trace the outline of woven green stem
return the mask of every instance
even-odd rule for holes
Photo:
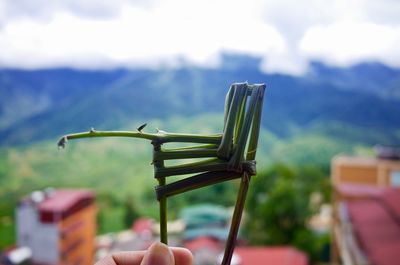
[[[160,228],[160,241],[165,244],[168,244],[167,220],[167,200],[166,196],[164,196],[159,199],[159,206]],[[161,149],[161,145],[160,143],[156,141],[152,141],[152,143],[154,147],[153,154],[158,153]],[[164,161],[162,160],[153,160],[155,172],[156,172],[156,169],[164,166]],[[166,181],[165,177],[160,177],[162,178],[158,178],[159,186],[162,187],[166,185]],[[155,177],[157,177],[156,174]]]
[[[225,248],[224,256],[221,265],[230,265],[233,253],[235,246],[241,220],[246,197],[250,181],[250,177],[245,171],[242,176],[237,199],[232,218],[232,221]]]
[[[223,134],[206,135],[169,133],[160,131],[156,133],[143,133],[144,124],[135,131],[97,131],[93,129],[87,132],[65,135],[58,142],[58,147],[65,147],[66,141],[75,139],[103,137],[126,137],[150,140],[154,147],[153,152],[154,177],[157,178],[159,185],[155,188],[160,208],[160,241],[167,244],[167,197],[198,188],[241,177],[241,182],[227,242],[222,265],[229,265],[231,260],[237,236],[249,184],[250,176],[256,174],[255,158],[260,128],[262,107],[265,85],[249,85],[245,83],[236,83],[231,86],[226,98]],[[209,159],[172,166],[165,166],[163,161],[178,159],[190,159],[209,158]],[[201,145],[174,148],[160,148],[164,143],[197,143]],[[200,173],[200,174],[167,184],[166,177],[177,175],[184,175],[192,173]]]
[[[159,152],[155,153],[153,159],[158,160],[167,160],[178,159],[199,158],[212,157],[216,157],[217,151],[217,149],[207,149],[203,148],[205,149],[183,149],[179,150],[179,149],[171,151],[169,150],[167,151],[163,150]]]
[[[160,226],[160,241],[165,244],[168,244],[168,240],[167,223],[167,199],[164,195],[164,197],[160,198],[159,203]],[[158,179],[160,187],[161,186],[165,186],[165,178],[161,178],[159,179]]]
[[[215,144],[219,144],[221,140],[222,136],[220,134],[210,135],[183,134],[173,133],[158,133],[154,134],[150,133],[127,131],[100,131],[90,130],[89,132],[85,132],[73,134],[69,134],[64,136],[58,141],[58,146],[63,148],[68,140],[85,138],[106,137],[122,137],[139,138],[154,141],[161,143],[176,142],[194,143]]]

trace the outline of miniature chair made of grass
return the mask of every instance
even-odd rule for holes
[[[232,84],[226,98],[224,124],[224,130],[220,141],[215,142],[214,140],[206,141],[207,145],[191,147],[183,150],[175,150],[161,149],[159,143],[153,143],[154,147],[153,164],[154,162],[155,176],[160,184],[156,188],[157,197],[161,205],[170,196],[231,179],[241,178],[241,182],[226,246],[222,264],[229,264],[232,256],[249,183],[249,177],[256,174],[256,165],[255,158],[260,128],[262,107],[265,85],[249,85],[245,83]],[[170,167],[164,167],[165,153],[169,159],[174,159],[208,157],[213,157],[211,159],[199,162]],[[170,184],[165,184],[165,178],[169,176],[190,173],[201,173]],[[166,229],[166,223],[164,228],[161,224],[161,229]],[[160,211],[160,215],[165,214]]]
[[[214,135],[184,134],[174,134],[160,131],[156,134],[142,133],[141,129],[137,132],[103,132],[92,130],[86,133],[66,135],[59,141],[58,145],[63,147],[68,139],[72,139],[92,137],[119,136],[150,139],[154,149],[153,156],[154,176],[160,183],[155,189],[160,205],[160,241],[167,244],[167,214],[166,210],[167,198],[174,195],[225,181],[240,178],[241,180],[237,199],[233,215],[222,264],[225,265],[230,264],[239,227],[250,178],[256,174],[256,164],[255,159],[260,127],[265,88],[265,84],[250,85],[246,83],[236,83],[231,86],[226,98],[223,133]],[[194,158],[209,158],[201,161],[171,166],[165,166],[165,160],[193,159]],[[202,145],[177,148],[163,148],[163,144],[172,142],[187,143],[197,143]],[[171,176],[181,175],[197,174],[168,184],[166,179]]]

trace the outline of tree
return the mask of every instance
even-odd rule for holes
[[[127,197],[124,204],[124,223],[125,227],[129,228],[133,225],[132,224],[140,215],[138,212],[131,196],[127,196]]]
[[[247,208],[247,221],[245,225],[245,231],[251,244],[261,245],[292,245],[307,252],[310,256],[312,260],[319,257],[319,238],[307,226],[307,221],[316,209],[310,206],[310,195],[316,191],[322,191],[328,187],[326,184],[329,180],[322,171],[315,168],[313,169],[309,167],[291,168],[282,164],[278,164],[273,166],[266,171],[253,178],[249,193]]]

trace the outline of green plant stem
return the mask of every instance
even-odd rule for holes
[[[224,132],[222,137],[221,144],[218,150],[218,157],[223,159],[227,159],[231,153],[232,147],[232,142],[234,135],[235,128],[235,124],[237,120],[238,114],[240,111],[240,107],[242,107],[242,100],[246,97],[247,91],[246,84],[237,84],[233,86],[234,90],[233,98],[229,107],[229,112],[226,118],[226,125],[224,128]]]
[[[191,163],[182,164],[174,166],[164,167],[157,167],[155,170],[155,175],[158,179],[158,177],[164,177],[176,175],[182,175],[201,172],[208,171],[221,171],[227,169],[227,163],[228,162],[213,158],[202,161],[199,161]]]
[[[217,149],[218,147],[218,145],[214,144],[201,144],[203,145],[190,146],[186,146],[174,148],[167,148],[163,147],[162,150],[163,151],[176,151],[187,150],[204,149]]]
[[[160,241],[165,244],[168,244],[168,240],[167,223],[167,198],[168,197],[164,196],[160,198],[159,203],[160,224]],[[165,186],[166,182],[165,183],[165,178],[160,178],[158,179],[159,185],[160,187]]]
[[[193,176],[162,186],[156,187],[157,198],[160,199],[163,197],[168,197],[172,196],[189,191],[204,187],[215,184],[234,179],[239,178],[243,175],[237,172],[217,171],[207,172],[203,173]]]
[[[90,130],[92,131],[73,134],[69,134],[62,137],[58,143],[59,146],[63,146],[67,140],[86,138],[103,137],[124,137],[139,138],[154,141],[158,141],[159,143],[176,142],[187,142],[196,143],[215,144],[219,144],[221,140],[222,136],[220,134],[210,135],[185,134],[171,133],[156,133],[156,134],[140,132],[124,131],[98,131]]]
[[[162,196],[159,200],[159,205],[160,227],[160,241],[165,244],[168,244],[167,220],[167,200],[166,196]],[[160,167],[164,167],[164,161],[162,160],[154,160],[153,162],[154,164],[155,176],[156,178],[156,169]],[[153,152],[153,154],[160,151],[161,149],[161,144],[157,142],[153,141],[152,143],[154,147]],[[161,177],[159,178],[158,179],[159,187],[163,187],[166,185],[166,181],[165,177]]]
[[[246,171],[254,175],[256,171],[255,161],[246,161],[241,164],[240,170],[233,169],[227,161],[223,161],[216,159],[208,159],[210,160],[196,162],[194,163],[189,163],[175,166],[165,167],[159,167],[155,168],[155,178],[174,176],[175,175],[184,175],[188,174],[204,172],[209,171],[226,171],[239,172]]]
[[[171,151],[167,151],[163,150],[155,153],[153,159],[158,160],[163,160],[180,159],[197,158],[212,157],[216,157],[217,151],[217,149],[180,149],[182,150],[176,149],[178,150]]]
[[[236,88],[236,85],[231,85],[229,90],[227,94],[225,99],[224,114],[224,126],[223,130],[225,130],[225,128],[227,121],[229,112],[233,97],[235,88]]]
[[[248,112],[243,123],[240,134],[235,152],[231,158],[230,161],[231,166],[235,169],[239,167],[244,158],[243,156],[251,126],[256,108],[260,100],[260,96],[262,90],[257,87],[252,90],[252,92],[248,108]]]
[[[233,214],[232,219],[230,230],[228,236],[223,259],[221,265],[230,265],[233,253],[235,246],[241,220],[246,197],[250,181],[250,177],[245,171],[242,176],[237,199]]]
[[[256,107],[251,130],[251,134],[249,142],[246,156],[246,160],[254,160],[256,156],[256,151],[258,143],[259,136],[261,123],[261,116],[263,105],[265,86],[264,86],[260,94],[259,100]]]

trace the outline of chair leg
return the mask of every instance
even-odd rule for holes
[[[233,214],[230,229],[228,236],[223,259],[221,265],[230,265],[236,243],[238,233],[244,207],[250,180],[250,177],[245,171],[242,176],[236,203]]]
[[[167,223],[167,197],[163,196],[159,201],[159,206],[160,224],[160,242],[165,243],[163,244],[168,244],[168,240]]]
[[[167,198],[168,197],[164,196],[159,199],[159,206],[160,228],[160,241],[165,244],[168,244],[167,220]],[[153,147],[153,154],[154,154],[161,151],[161,145],[160,143],[156,141],[152,141]],[[164,167],[164,161],[162,160],[156,160],[152,162],[156,173],[156,169]],[[166,181],[165,177],[160,177],[159,179],[158,177],[159,186],[162,187],[166,185]]]

